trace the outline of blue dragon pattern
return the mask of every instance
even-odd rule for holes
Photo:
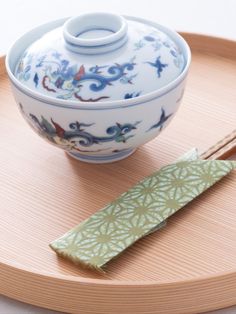
[[[95,144],[105,143],[114,141],[118,143],[125,143],[135,135],[130,133],[137,128],[135,127],[142,121],[138,121],[134,123],[117,123],[111,126],[106,129],[106,135],[102,136],[94,135],[86,130],[88,128],[95,124],[93,123],[83,123],[76,121],[70,123],[67,130],[61,127],[62,126],[51,118],[50,121],[41,115],[40,119],[33,114],[26,115],[23,108],[22,104],[20,102],[19,106],[22,113],[30,124],[40,135],[44,137],[51,142],[55,144],[59,144],[68,150],[75,149],[79,151],[83,151],[77,146],[86,147],[90,147]]]
[[[36,88],[37,88],[39,84],[46,90],[51,93],[55,93],[61,91],[57,97],[63,99],[69,99],[73,98],[78,99],[83,102],[86,101],[95,102],[110,97],[106,95],[95,98],[84,99],[80,92],[83,87],[85,82],[91,82],[89,89],[94,92],[98,92],[113,84],[113,82],[118,81],[123,84],[133,84],[132,80],[138,75],[132,72],[135,68],[135,56],[128,61],[120,64],[116,63],[109,65],[97,66],[99,65],[91,66],[87,70],[83,64],[79,65],[75,64],[71,65],[69,61],[63,58],[60,53],[54,51],[36,58],[36,68],[42,69],[34,74],[33,81]],[[30,63],[35,56],[30,56],[30,61],[25,64],[20,63],[17,70],[17,73],[22,80],[29,80]],[[51,61],[46,60],[48,55],[51,55]],[[131,71],[131,75],[127,74]]]

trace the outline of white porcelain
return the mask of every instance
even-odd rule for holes
[[[121,17],[113,14],[99,13],[82,15],[68,20],[63,19],[42,25],[25,34],[13,44],[6,58],[6,65],[15,98],[24,117],[37,133],[50,142],[65,150],[74,157],[80,160],[97,163],[110,162],[124,158],[131,154],[137,147],[149,141],[158,135],[163,128],[171,121],[179,106],[184,92],[185,82],[191,58],[189,48],[184,39],[174,32],[158,24],[134,17]]]

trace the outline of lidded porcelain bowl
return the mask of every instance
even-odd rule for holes
[[[163,128],[170,122],[178,108],[183,95],[186,78],[191,58],[190,49],[182,37],[173,31],[153,22],[138,18],[121,16],[109,13],[90,13],[71,18],[51,22],[38,27],[27,33],[15,42],[8,54],[6,60],[6,65],[15,98],[24,117],[38,134],[53,144],[65,150],[72,156],[83,161],[98,163],[109,162],[122,159],[129,155],[139,146],[149,141],[158,135]]]

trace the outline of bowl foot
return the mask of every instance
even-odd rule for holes
[[[67,154],[76,159],[84,162],[91,163],[98,163],[96,164],[105,163],[110,163],[121,160],[129,156],[134,153],[136,149],[124,149],[126,150],[121,150],[108,155],[87,155],[76,152],[67,152]]]

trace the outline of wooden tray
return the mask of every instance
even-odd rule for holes
[[[234,129],[236,122],[236,42],[193,34],[184,34],[192,49],[193,59],[186,92],[182,106],[173,122],[157,139],[139,149],[135,154],[125,160],[113,164],[97,165],[82,163],[71,158],[61,151],[47,144],[32,132],[20,116],[14,102],[1,58],[0,93],[0,197],[0,293],[22,301],[43,307],[73,313],[89,314],[188,313],[198,313],[236,304],[236,188],[236,172],[232,173],[213,188],[171,218],[165,228],[141,240],[122,255],[108,265],[106,275],[83,269],[57,256],[48,248],[48,243],[59,236],[109,202],[142,178],[165,164],[174,160],[194,145],[203,151]]]

